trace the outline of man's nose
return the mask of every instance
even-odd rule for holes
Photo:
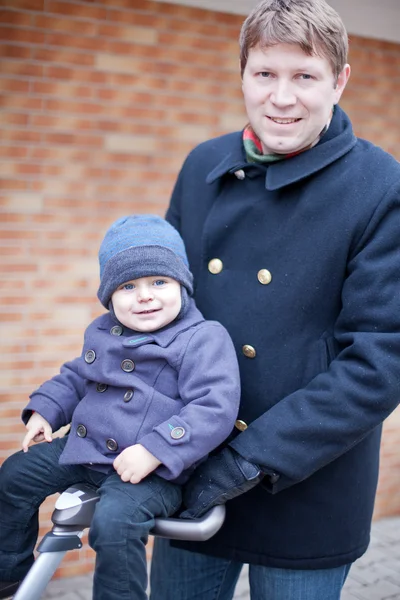
[[[282,107],[291,106],[295,104],[297,100],[291,82],[282,79],[276,81],[270,95],[271,102],[277,106]]]

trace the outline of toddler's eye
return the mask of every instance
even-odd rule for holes
[[[122,289],[130,290],[134,289],[134,284],[130,283],[129,283],[122,285]]]
[[[161,279],[154,281],[154,285],[157,286],[162,286],[166,284],[166,281]]]

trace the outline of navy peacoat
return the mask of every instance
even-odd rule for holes
[[[71,428],[65,448],[60,459],[60,464],[87,464],[98,470],[109,471],[117,455],[128,446],[140,443],[163,463],[155,472],[163,478],[183,482],[197,463],[224,440],[231,432],[237,415],[240,393],[239,371],[235,351],[231,340],[225,329],[217,322],[205,321],[191,298],[188,310],[182,318],[153,333],[138,333],[118,325],[109,313],[100,316],[87,328],[81,357],[64,364],[59,375],[44,383],[31,396],[22,416],[25,423],[35,410],[51,424],[53,431],[71,422]]]
[[[368,142],[355,137],[349,119],[337,106],[328,131],[314,148],[289,159],[267,165],[247,163],[240,131],[200,144],[187,158],[176,183],[167,217],[183,236],[195,282],[195,299],[204,316],[222,322],[233,339],[239,359],[242,389],[237,435],[228,443],[245,458],[264,467],[267,473],[276,473],[252,490],[228,503],[225,526],[211,541],[200,544],[179,544],[191,549],[244,562],[286,568],[329,568],[355,561],[367,548],[378,475],[381,423],[400,402],[400,165],[388,154]]]

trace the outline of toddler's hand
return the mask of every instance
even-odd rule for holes
[[[52,442],[52,429],[49,423],[38,413],[33,413],[26,425],[27,432],[22,442],[22,450],[27,453],[29,444],[32,440],[35,442],[39,442],[43,441]]]
[[[133,484],[138,483],[145,477],[159,466],[162,463],[140,444],[136,444],[125,449],[118,455],[113,464],[114,468],[120,476],[122,481],[129,482]]]

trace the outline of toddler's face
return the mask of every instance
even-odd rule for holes
[[[170,277],[160,276],[147,276],[126,282],[117,288],[111,298],[115,315],[122,324],[130,329],[142,332],[150,332],[158,330],[172,322],[179,314],[181,307],[181,288],[180,283]]]

